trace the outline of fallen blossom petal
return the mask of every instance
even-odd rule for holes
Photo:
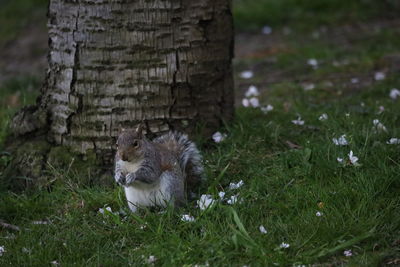
[[[266,25],[262,28],[262,33],[266,35],[268,35],[272,33],[272,28],[270,26]]]
[[[287,243],[283,242],[280,244],[280,248],[285,248],[285,249],[290,247],[291,246]]]
[[[308,59],[307,64],[313,67],[317,67],[318,65],[318,61],[314,58],[310,58],[312,59]]]
[[[387,128],[377,119],[374,119],[373,121],[374,129],[379,132],[380,131],[382,131],[387,132]]]
[[[55,260],[53,261],[51,261],[50,264],[55,265],[59,265],[59,263]]]
[[[340,163],[343,163],[344,161],[344,159],[339,157],[337,157],[337,161]]]
[[[270,111],[271,111],[275,108],[273,106],[269,104],[270,105],[264,106],[266,107],[261,107],[261,111],[266,114]]]
[[[249,101],[251,106],[254,107],[258,107],[260,106],[258,98],[254,97],[251,97]]]
[[[296,120],[292,120],[292,123],[296,125],[304,125],[305,121],[301,119],[300,115]]]
[[[385,143],[389,144],[393,144],[392,145],[396,144],[400,144],[400,139],[398,138],[390,138],[390,140]]]
[[[229,189],[232,190],[237,189],[244,185],[244,184],[243,180],[241,180],[237,183],[230,183],[229,185]]]
[[[322,113],[324,114],[320,115],[318,119],[321,121],[324,121],[328,119],[328,115],[326,113]]]
[[[259,227],[259,231],[263,234],[267,234],[267,231],[263,225],[260,225]]]
[[[209,195],[203,194],[197,202],[198,207],[202,210],[204,210],[212,206],[215,202],[211,195]]]
[[[246,71],[244,71],[240,73],[240,77],[244,79],[248,79],[252,78],[254,74],[253,73],[252,71],[248,70]]]
[[[307,84],[303,84],[303,90],[305,91],[309,91],[314,89],[315,87],[316,86],[312,83],[305,83]]]
[[[157,258],[155,256],[151,255],[145,260],[147,264],[152,264],[156,262]],[[142,255],[142,258],[144,258],[144,255]]]
[[[5,247],[4,246],[0,246],[0,256],[2,256],[6,251]]]
[[[348,145],[348,142],[346,138],[346,135],[342,135],[341,137],[337,138],[332,138],[333,143],[338,146],[343,146]]]
[[[316,215],[318,217],[320,217],[324,214],[322,212],[318,211],[317,210]]]
[[[237,195],[233,195],[235,196],[231,196],[231,197],[227,202],[227,204],[232,205],[238,202],[239,198]]]
[[[351,81],[352,85],[353,84],[359,83],[359,79],[357,78],[352,78]]]
[[[225,194],[225,192],[221,191],[218,193],[219,198],[222,200],[224,200]]]
[[[344,256],[348,257],[352,256],[352,251],[350,250],[345,250],[343,254],[344,254]]]
[[[243,98],[245,99],[242,99],[242,105],[245,107],[249,107],[250,103],[250,102],[247,98]]]
[[[351,164],[356,166],[359,164],[357,163],[359,159],[354,155],[352,150],[351,150],[348,155],[349,157],[349,161],[350,159]]]
[[[185,214],[181,216],[181,220],[187,222],[191,222],[195,221],[195,218],[193,216],[186,214]]]
[[[219,132],[214,133],[212,136],[212,140],[213,138],[214,142],[218,143],[223,141],[227,136],[227,134],[223,134]]]
[[[376,72],[374,76],[374,79],[377,81],[384,80],[386,76],[384,72]]]
[[[377,114],[380,114],[384,112],[385,111],[385,107],[383,106],[379,106],[379,112],[378,110]]]
[[[245,95],[246,97],[259,96],[259,92],[256,86],[252,85],[251,85],[245,93]]]
[[[400,97],[400,90],[399,90],[395,88],[393,88],[392,90],[391,88],[390,95],[389,93],[390,98],[394,100],[398,98],[396,97]]]

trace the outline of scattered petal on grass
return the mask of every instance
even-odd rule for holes
[[[314,68],[318,67],[318,61],[316,59],[312,58],[310,59],[308,59],[307,64],[313,67]]]
[[[229,189],[232,190],[237,189],[244,185],[244,184],[243,180],[241,180],[237,183],[230,183],[229,185]]]
[[[144,261],[148,264],[154,264],[157,260],[157,258],[155,256],[151,255],[146,259],[145,258],[144,254],[143,256],[142,254],[142,258],[146,260]]]
[[[256,107],[255,108],[260,106],[258,98],[254,97],[253,97],[249,99],[249,102],[252,107]]]
[[[324,214],[322,212],[318,211],[317,210],[316,215],[318,217],[320,217]]]
[[[218,193],[218,195],[220,199],[220,200],[224,200],[225,194],[225,192],[221,191]]]
[[[352,256],[352,251],[350,250],[345,250],[343,254],[344,254],[344,256],[348,257]]]
[[[384,80],[386,76],[384,72],[376,72],[374,76],[374,79],[377,81]]]
[[[259,227],[259,231],[263,234],[267,234],[267,231],[263,225],[260,225]]]
[[[296,125],[304,125],[305,121],[301,119],[301,116],[299,116],[296,120],[292,120],[292,123]]]
[[[55,260],[53,261],[51,261],[50,264],[55,265],[59,265],[59,263]]]
[[[192,216],[187,214],[185,214],[181,216],[181,220],[187,222],[194,222],[195,220],[196,219]]]
[[[319,120],[322,121],[324,121],[328,119],[328,115],[325,113],[323,113],[323,114],[319,116]]]
[[[389,93],[390,98],[394,100],[398,98],[399,96],[400,98],[400,90],[399,90],[395,88],[393,88],[392,90],[391,88],[390,95]]]
[[[272,33],[272,28],[270,26],[266,25],[262,28],[262,33],[268,35]]]
[[[232,205],[238,202],[239,199],[237,195],[233,195],[235,196],[231,196],[229,200],[227,200],[227,204]]]
[[[39,225],[46,225],[51,223],[48,221],[32,221],[32,224]]]
[[[271,105],[268,105],[264,107],[261,107],[261,111],[265,114],[269,113],[268,112],[273,110],[275,108]]]
[[[356,166],[360,165],[358,163],[359,158],[354,155],[352,150],[351,150],[348,155],[349,157],[350,163],[355,166]]]
[[[245,93],[245,95],[246,97],[259,96],[259,92],[256,86],[252,85],[251,85]]]
[[[0,256],[2,256],[6,251],[4,246],[0,246]]]
[[[385,107],[383,106],[379,106],[379,112],[378,110],[377,114],[380,114],[384,112],[385,111]]]
[[[378,132],[383,132],[381,131],[387,132],[387,130],[385,126],[377,119],[374,119],[373,121],[374,129]]]
[[[351,80],[351,84],[352,83],[354,84],[359,83],[359,79],[357,78],[352,78]]]
[[[344,159],[339,157],[337,157],[337,161],[340,163],[344,163]]]
[[[348,119],[350,117],[350,113],[345,113],[345,115]]]
[[[285,248],[285,249],[290,247],[291,246],[287,243],[283,242],[280,244],[280,248]]]
[[[333,143],[338,146],[343,146],[348,145],[348,142],[346,138],[346,135],[342,135],[341,137],[337,138],[332,138]]]
[[[211,206],[215,203],[215,200],[211,197],[213,196],[209,195],[203,194],[197,202],[198,207],[202,210],[204,210]]]
[[[242,105],[245,107],[249,107],[250,103],[250,102],[247,98],[243,98],[245,99],[242,99]]]
[[[315,87],[316,86],[312,83],[306,83],[302,85],[304,91],[309,91],[314,89]]]
[[[31,250],[24,247],[22,249],[23,254],[24,253],[28,253],[28,255],[31,251]]]
[[[398,138],[391,138],[388,142],[387,140],[387,144],[393,144],[391,145],[400,144],[400,139]]]
[[[223,141],[227,136],[227,134],[223,134],[219,132],[214,133],[212,136],[212,140],[213,138],[214,142],[218,143]]]
[[[240,73],[240,77],[244,79],[248,79],[252,78],[254,74],[253,73],[252,71],[248,70],[246,71],[244,71]]]

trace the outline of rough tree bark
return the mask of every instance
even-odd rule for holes
[[[118,0],[51,0],[48,13],[49,41],[49,69],[42,93],[37,105],[23,110],[15,116],[12,127],[15,134],[26,140],[45,138],[52,146],[45,145],[45,150],[47,154],[53,145],[59,145],[83,154],[94,152],[106,166],[111,164],[115,140],[119,127],[132,127],[144,119],[149,132],[155,133],[175,129],[191,132],[201,122],[209,134],[220,126],[222,121],[231,118],[233,113],[233,83],[231,69],[231,62],[233,51],[233,28],[229,0],[138,0],[132,1]],[[37,176],[44,167],[36,167],[36,173],[28,172],[23,175]],[[48,160],[48,156],[44,155],[39,159],[34,159],[40,162]]]

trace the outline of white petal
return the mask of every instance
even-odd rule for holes
[[[255,96],[259,96],[259,92],[256,86],[252,85],[251,85],[246,92],[245,95],[247,97]]]
[[[319,120],[322,121],[324,121],[328,119],[328,115],[325,113],[323,113],[323,114],[319,116]]]
[[[250,103],[248,99],[247,98],[243,98],[245,99],[242,99],[242,105],[245,107],[249,107]]]
[[[237,189],[244,185],[243,179],[242,181],[241,179],[238,183],[233,183],[232,181],[229,185],[229,189],[232,190]]]
[[[249,70],[245,71],[244,71],[240,73],[240,77],[244,79],[248,79],[253,77],[253,72]]]
[[[318,61],[316,59],[312,58],[310,59],[308,59],[307,64],[311,66],[316,67],[318,65]]]
[[[374,76],[375,80],[377,81],[384,80],[386,75],[385,74],[384,72],[376,72]]]
[[[195,221],[195,218],[193,216],[186,214],[185,214],[181,216],[181,220],[187,222],[191,222]]]
[[[400,144],[400,139],[398,138],[391,138],[388,142],[387,140],[387,144]]]
[[[212,206],[215,202],[211,195],[209,195],[203,194],[197,202],[197,204],[201,210],[203,210],[207,209],[207,208]]]
[[[268,35],[272,33],[272,28],[269,26],[265,25],[262,29],[262,33]]]
[[[263,234],[267,234],[267,231],[263,225],[260,225],[259,227],[259,231]]]
[[[395,88],[393,88],[392,90],[391,88],[390,94],[390,98],[394,100],[398,98],[396,97],[400,97],[400,90],[399,90]]]
[[[275,108],[271,105],[267,105],[266,107],[261,107],[261,111],[266,114],[270,111],[271,111]]]
[[[260,106],[258,98],[254,97],[251,97],[249,101],[251,106],[254,107],[258,107]]]

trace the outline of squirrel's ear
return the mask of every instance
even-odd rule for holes
[[[137,130],[135,130],[138,135],[138,136],[142,137],[143,128],[144,126],[142,122],[140,123],[139,124],[136,129]]]

